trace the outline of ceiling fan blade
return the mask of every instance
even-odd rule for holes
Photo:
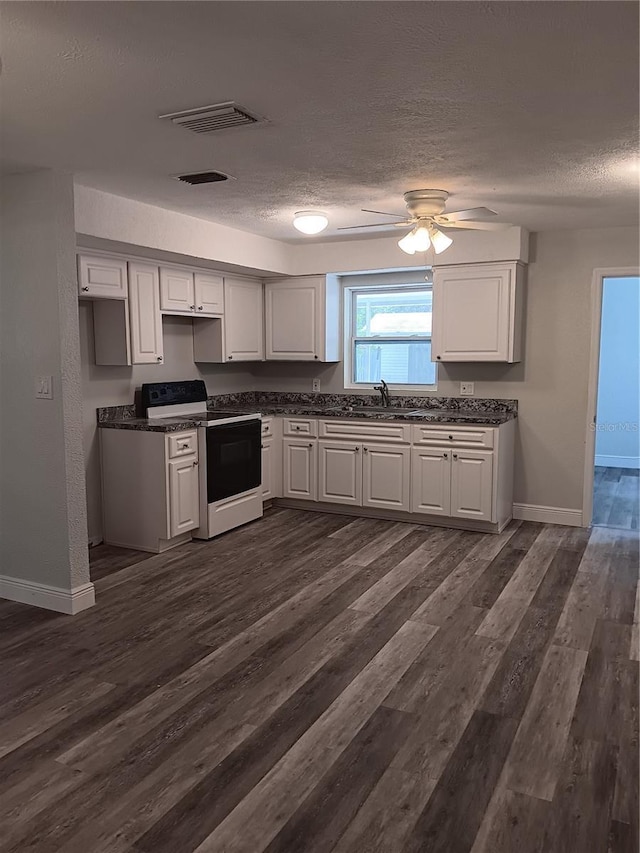
[[[486,207],[479,207],[475,208],[451,212],[442,215],[451,222],[466,220],[474,220],[479,217],[490,216],[497,216],[496,212]]]
[[[393,223],[387,222],[381,223],[363,224],[352,226],[345,226],[337,228],[337,230],[344,230],[365,229],[381,227],[386,228],[390,228],[396,226],[404,226],[409,227],[412,222],[405,222],[405,221]]]
[[[446,229],[456,229],[479,230],[492,231],[505,230],[513,226],[509,223],[482,222],[480,221],[462,221],[458,222],[438,222],[436,227]]]
[[[398,214],[381,211],[369,209],[361,209],[362,212],[367,212],[382,215],[388,216],[392,216],[399,219],[403,218],[403,214]]]

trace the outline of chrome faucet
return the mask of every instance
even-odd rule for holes
[[[391,402],[389,390],[386,382],[382,378],[379,385],[374,386],[374,390],[379,391],[381,396],[381,402],[382,406],[387,407],[391,407]]]

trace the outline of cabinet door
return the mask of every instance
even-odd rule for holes
[[[198,469],[195,457],[189,459],[178,459],[168,462],[169,472],[169,537],[172,538],[184,532],[197,528],[199,524],[199,498]]]
[[[223,277],[218,275],[199,273],[194,273],[195,310],[197,316],[219,316],[223,314],[224,307],[223,290]]]
[[[264,359],[263,314],[263,289],[261,283],[224,277],[224,290],[225,312],[224,320],[225,334],[225,361],[260,361]]]
[[[283,439],[283,497],[288,498],[303,499],[317,501],[317,445],[315,441],[301,441],[293,439]]]
[[[262,494],[263,500],[270,500],[277,496],[275,486],[276,473],[275,458],[275,442],[273,438],[263,438],[261,446]]]
[[[168,313],[193,314],[195,310],[194,281],[192,272],[177,269],[165,268],[160,268],[160,306],[162,311]]]
[[[163,347],[162,324],[159,301],[159,281],[158,268],[148,264],[129,263],[129,299],[131,334],[131,355],[133,364],[158,363],[163,362]]]
[[[127,299],[127,265],[126,261],[113,258],[94,256],[78,255],[78,283],[80,296],[94,298]]]
[[[415,513],[449,516],[451,507],[451,451],[437,448],[413,448],[412,453],[411,475],[412,489],[411,511]]]
[[[362,506],[362,446],[358,444],[344,444],[329,442],[318,442],[318,500],[323,501],[358,506]]]
[[[266,282],[265,287],[266,339],[266,359],[271,360],[320,360],[324,358],[321,345],[324,333],[323,328],[324,277],[294,279],[283,282]]]
[[[510,327],[515,320],[511,309],[512,290],[511,283],[515,272],[510,266],[480,265],[475,267],[438,269],[434,273],[432,359],[438,361],[464,362],[481,361],[507,362],[514,359],[509,357]]]
[[[387,445],[378,445],[368,444],[363,447],[363,506],[410,511],[410,448]]]
[[[456,450],[452,452],[451,473],[451,516],[469,518],[481,521],[495,521],[492,511],[493,479],[493,453],[489,451]]]

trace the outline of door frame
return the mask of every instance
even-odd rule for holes
[[[582,526],[587,528],[591,525],[593,513],[593,501],[596,431],[594,427],[597,417],[598,389],[602,313],[603,283],[605,278],[640,277],[640,267],[613,267],[609,268],[594,268],[591,287],[591,325],[588,390],[586,419],[585,460],[583,487]]]

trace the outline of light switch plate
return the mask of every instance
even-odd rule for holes
[[[41,399],[53,399],[53,376],[37,376],[35,379],[35,397]]]
[[[460,396],[474,396],[474,382],[460,382]]]
[[[312,392],[317,393],[321,392],[320,391],[320,379],[318,378],[314,378],[312,382]]]

